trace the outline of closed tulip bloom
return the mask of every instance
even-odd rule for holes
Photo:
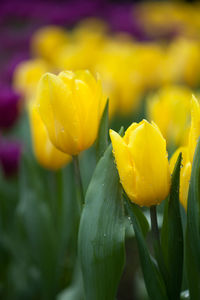
[[[145,119],[141,123],[133,123],[127,130],[123,138],[117,133],[110,129],[110,135],[113,147],[114,156],[116,161],[117,167],[122,185],[124,189],[131,201],[141,206],[147,206],[147,207],[158,204],[167,197],[170,187],[170,172],[166,147],[166,142],[156,124],[147,122]]]
[[[86,71],[78,71],[74,72],[68,71],[61,72],[58,76],[48,73],[45,74],[40,80],[37,93],[37,105],[39,113],[47,129],[51,142],[60,150],[71,155],[77,155],[82,151],[90,147],[94,142],[97,136],[99,124],[104,107],[106,98],[102,96],[102,88],[100,80],[93,77],[89,71],[85,70]]]
[[[44,167],[50,170],[56,170],[64,166],[71,160],[71,156],[68,155],[58,150],[51,142],[48,136],[47,130],[46,130],[45,126],[42,121],[39,114],[34,106],[35,105],[30,105],[29,110],[30,122],[32,134],[32,140],[34,152],[36,158],[39,163]]]
[[[189,135],[189,146],[190,160],[193,161],[193,157],[194,155],[197,142],[198,139],[200,135],[200,106],[198,100],[197,100],[194,95],[192,98],[191,113],[191,125]]]
[[[191,162],[189,158],[189,151],[188,147],[179,147],[172,156],[170,160],[170,169],[171,173],[173,172],[175,164],[177,160],[178,156],[181,151],[182,155],[182,167],[180,171],[180,186],[179,195],[180,201],[184,208],[187,209],[187,201],[188,195],[189,185],[191,174],[191,170],[192,166]]]

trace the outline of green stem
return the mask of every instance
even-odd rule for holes
[[[55,175],[56,179],[56,183],[57,199],[56,205],[57,211],[57,215],[58,219],[57,221],[61,220],[62,209],[63,203],[63,184],[62,169],[61,169],[57,171],[56,171]]]
[[[157,215],[156,206],[151,206],[150,209],[151,224],[151,228],[153,240],[154,250],[156,259],[158,263],[159,268],[163,277],[166,287],[167,291],[169,291],[169,287],[168,285],[169,281],[168,277],[169,279],[168,271],[167,271],[164,259],[160,241],[160,235],[157,220]]]
[[[78,156],[73,156],[73,162],[75,174],[75,176],[78,188],[80,195],[81,203],[83,206],[84,202],[84,193],[82,181],[81,177],[80,168],[79,160]]]
[[[156,206],[151,206],[150,209],[151,225],[152,234],[153,238],[157,241],[158,245],[160,245],[160,237],[158,225],[157,220],[157,215]]]

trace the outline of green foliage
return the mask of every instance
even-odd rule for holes
[[[140,258],[142,268],[144,277],[145,283],[149,297],[153,300],[165,299],[167,300],[168,299],[166,290],[164,282],[162,277],[157,267],[154,263],[149,253],[143,234],[140,223],[142,218],[138,218],[131,206],[128,199],[126,197],[125,203],[128,213],[131,219],[132,224],[135,232],[135,236],[137,241]]]
[[[88,189],[86,196],[85,205],[82,214],[79,232],[79,254],[81,262],[86,299],[88,300],[109,299],[107,300],[115,299],[117,288],[124,264],[124,243],[125,233],[123,207],[121,196],[121,189],[117,172],[113,159],[111,146],[109,146],[104,155],[100,160],[97,166]]]
[[[179,199],[179,189],[180,175],[181,157],[181,153],[177,160],[172,176],[171,187],[170,192],[169,199],[166,200],[161,237],[161,242],[162,252],[164,257],[164,261],[167,271],[167,273],[165,277],[167,281],[166,283],[168,290],[169,299],[177,299],[180,297],[181,285],[182,281],[183,259],[183,233],[181,219]]]
[[[186,251],[185,249],[186,257],[186,264],[188,283],[189,284],[190,298],[193,300],[200,299],[200,231],[199,233],[200,227],[200,209],[199,205],[200,197],[200,176],[199,178],[200,172],[200,139],[199,137],[197,144],[193,161],[191,176],[188,195],[187,217],[186,240]]]

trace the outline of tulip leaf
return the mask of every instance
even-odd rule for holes
[[[97,157],[98,161],[101,158],[108,146],[108,135],[109,117],[108,113],[109,111],[109,100],[108,98],[102,115],[102,116],[99,128],[97,143],[96,145]]]
[[[193,300],[200,299],[200,273],[198,268],[197,263],[195,260],[195,258],[192,254],[192,246],[188,237],[188,231],[186,228],[186,240],[185,247],[186,265],[187,277],[189,289],[190,296],[190,300]]]
[[[170,193],[169,197],[166,201],[163,223],[161,234],[161,245],[167,271],[167,280],[166,284],[168,289],[168,293],[171,299],[179,299],[180,295],[182,279],[183,265],[183,234],[180,209],[179,196],[180,171],[182,155],[180,153],[177,160],[172,176]]]
[[[70,278],[77,252],[77,242],[78,228],[80,216],[80,209],[78,204],[75,199],[74,178],[72,175],[72,165],[69,165],[58,173],[42,170],[27,157],[22,156],[19,178],[20,188],[20,200],[17,209],[17,218],[19,226],[26,239],[26,246],[29,251],[29,255],[33,265],[35,267],[41,278],[42,299],[50,299],[55,296],[58,288],[59,279],[62,278],[67,269],[68,277]]]
[[[137,215],[134,212],[127,198],[125,198],[125,205],[127,209],[127,211],[131,219],[132,224],[135,232],[136,241],[137,241],[140,258],[141,265],[143,272],[144,279],[148,294],[150,299],[155,300],[165,299],[166,300],[168,299],[166,291],[164,282],[160,273],[156,265],[153,261],[149,253],[142,231]]]
[[[188,279],[190,294],[191,299],[199,299],[200,297],[200,238],[200,234],[199,230],[200,222],[200,213],[199,209],[200,193],[199,187],[200,175],[200,139],[199,137],[197,144],[193,160],[192,169],[189,188],[188,196],[187,213],[187,217],[186,240],[186,265],[188,273]]]
[[[85,298],[88,300],[114,300],[118,284],[123,270],[125,253],[124,245],[125,233],[123,205],[122,201],[121,188],[118,175],[113,158],[111,145],[110,145],[97,165],[90,184],[86,194],[86,199],[82,214],[79,230],[79,255],[82,269],[85,292]]]
[[[145,216],[142,211],[138,206],[133,203],[129,203],[130,208],[134,211],[133,212],[137,218],[139,223],[144,237],[146,237],[147,234],[149,230],[149,224]],[[129,201],[129,200],[125,192],[123,194],[127,201]],[[130,221],[130,217],[128,217],[129,219]]]
[[[71,285],[69,286],[60,293],[58,295],[56,298],[56,300],[84,300],[83,284],[82,279],[82,275],[79,263],[77,262],[75,267],[74,270],[73,279]]]

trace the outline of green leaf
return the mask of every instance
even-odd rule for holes
[[[200,139],[199,137],[197,144],[193,160],[191,176],[188,195],[187,214],[186,242],[186,263],[188,276],[188,280],[190,293],[190,299],[199,299],[200,297],[200,238],[200,234],[199,230],[200,218],[199,210],[200,190],[199,192],[200,184],[199,186],[200,178]],[[193,268],[190,267],[193,266]]]
[[[108,115],[109,105],[109,100],[108,98],[102,115],[102,116],[99,128],[97,143],[96,147],[97,155],[97,160],[99,160],[101,158],[108,146],[108,133],[109,119]]]
[[[77,253],[77,245],[78,229],[80,217],[80,209],[79,204],[75,198],[75,188],[72,164],[68,165],[64,170],[60,170],[59,173],[43,171],[41,175],[39,166],[32,164],[27,158],[23,158],[20,173],[20,200],[17,209],[17,215],[18,223],[26,238],[26,246],[29,250],[32,262],[36,267],[40,274],[40,281],[42,296],[45,299],[52,299],[55,295],[60,284],[60,279],[67,275],[69,281]]]
[[[122,272],[124,264],[124,258],[125,252],[124,247],[125,231],[123,205],[121,197],[121,188],[112,153],[112,149],[110,145],[97,165],[87,192],[85,204],[82,214],[79,230],[79,253],[83,276],[85,292],[85,296],[87,300],[114,300],[117,288]]]
[[[186,264],[186,272],[188,284],[190,295],[190,300],[193,300],[200,299],[200,274],[195,258],[192,254],[192,246],[188,237],[188,232],[186,228],[186,235],[185,248],[185,252],[186,260],[185,258]]]
[[[167,280],[166,284],[168,288],[168,292],[170,299],[178,299],[180,296],[183,268],[183,234],[180,209],[179,194],[180,171],[182,155],[180,153],[173,171],[169,198],[166,202],[164,214],[163,223],[161,234],[161,245],[165,262],[165,265],[167,269]]]
[[[144,238],[140,224],[140,223],[137,217],[134,213],[128,199],[125,200],[125,205],[127,209],[129,215],[134,229],[139,251],[141,265],[142,267],[144,279],[148,294],[150,299],[155,300],[166,300],[168,299],[163,279],[157,267],[152,260],[148,251]]]
[[[147,234],[149,230],[149,224],[145,216],[142,211],[138,206],[133,203],[129,203],[129,205],[132,209],[133,212],[137,218],[137,219],[139,223],[144,237],[146,237]],[[129,201],[129,200],[125,192],[123,194],[127,201]],[[130,217],[129,218],[130,220]]]
[[[60,293],[58,295],[56,298],[58,300],[84,300],[83,282],[82,277],[80,266],[78,262],[77,261],[74,273],[73,280],[70,286],[68,287]]]

